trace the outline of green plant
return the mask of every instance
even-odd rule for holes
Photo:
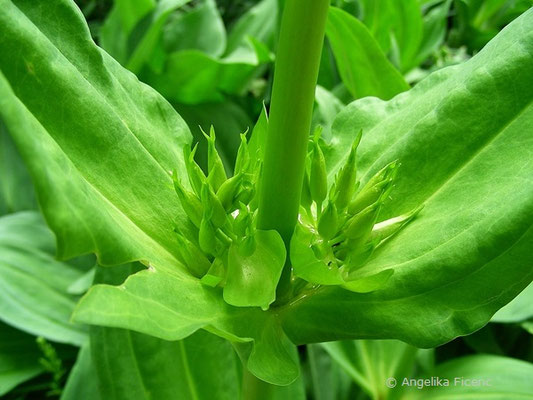
[[[2,0],[0,4],[0,23],[5,34],[0,37],[0,116],[31,173],[46,220],[58,238],[58,255],[64,259],[95,252],[101,265],[116,265],[139,261],[143,265],[128,265],[115,273],[101,268],[94,285],[78,304],[73,319],[91,325],[91,350],[96,356],[106,334],[118,342],[126,337],[146,352],[163,346],[168,353],[157,353],[162,372],[153,379],[162,381],[172,364],[171,354],[187,354],[187,345],[201,347],[203,339],[223,349],[227,343],[198,331],[202,329],[230,341],[245,365],[242,373],[230,356],[226,361],[236,376],[247,371],[267,382],[288,386],[299,377],[299,361],[295,345],[342,339],[397,339],[422,347],[432,347],[477,330],[531,282],[531,224],[533,217],[531,174],[531,84],[533,35],[527,29],[533,18],[531,10],[517,19],[470,61],[432,74],[413,89],[386,102],[370,96],[349,104],[336,118],[327,137],[316,134],[309,144],[313,101],[326,18],[349,18],[323,0],[304,8],[299,0],[286,0],[269,121],[264,111],[248,140],[243,136],[233,178],[228,178],[215,146],[214,133],[208,136],[208,175],[204,175],[190,154],[191,134],[182,119],[161,96],[144,84],[93,43],[79,10],[67,0],[40,2]],[[147,389],[135,381],[118,395],[109,376],[100,376],[114,396],[143,393]],[[248,375],[247,393],[256,393],[258,382]],[[45,16],[49,6],[55,9],[54,25]],[[165,397],[180,382],[159,388]],[[189,387],[193,399],[201,389]],[[299,213],[302,222],[292,236]],[[138,333],[102,327],[125,328]]]

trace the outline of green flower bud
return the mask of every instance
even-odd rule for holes
[[[371,235],[372,240],[375,241],[380,242],[396,234],[397,233],[412,220],[415,218],[418,213],[422,210],[424,206],[422,205],[408,213],[376,224],[373,229]]]
[[[217,250],[216,229],[212,224],[205,214],[202,219],[199,230],[199,244],[202,251],[208,254],[215,255],[217,254]]]
[[[350,202],[356,189],[356,171],[356,149],[361,139],[362,131],[360,131],[352,145],[351,151],[345,164],[337,176],[336,183],[337,198],[335,204],[340,211],[346,208]]]
[[[321,207],[322,203],[326,197],[327,193],[327,176],[325,160],[323,153],[318,143],[318,140],[314,140],[312,153],[310,173],[310,190],[312,199],[316,202],[317,206]]]
[[[327,240],[332,239],[336,234],[338,230],[338,219],[337,208],[333,202],[329,201],[327,206],[321,216],[318,225],[318,231],[323,238]]]
[[[207,213],[204,213],[204,219],[207,215],[207,217],[217,228],[221,227],[225,224],[226,220],[226,211],[220,201],[214,193],[209,185],[204,184],[201,195],[201,201],[203,206]]]
[[[202,218],[203,208],[202,204],[198,198],[195,194],[186,190],[182,185],[178,179],[176,172],[173,172],[173,177],[174,187],[180,201],[182,207],[185,212],[189,218],[198,229]]]
[[[177,249],[179,254],[178,255],[182,262],[195,277],[200,278],[208,271],[211,265],[209,260],[197,247],[197,246],[184,237],[180,232],[176,230],[177,240],[179,245]]]
[[[243,173],[240,173],[225,181],[220,187],[216,194],[222,205],[227,212],[231,212],[235,209],[236,199],[242,187]]]
[[[251,161],[248,146],[245,133],[240,135],[241,141],[238,151],[234,171],[234,176],[239,174],[246,171],[249,167]]]
[[[368,237],[374,225],[381,207],[381,202],[377,201],[377,202],[369,206],[356,215],[351,218],[346,224],[346,228],[344,232],[346,236],[351,239],[359,239]]]
[[[247,206],[241,202],[241,206],[239,209],[239,213],[235,219],[234,224],[234,231],[237,236],[241,238],[251,234],[253,231],[252,220],[252,216],[249,211]]]
[[[348,212],[353,215],[357,214],[365,208],[381,199],[385,199],[392,188],[397,169],[397,162],[392,162],[386,166],[381,170],[372,178],[367,183],[356,196],[354,200],[348,205]]]
[[[214,191],[217,191],[221,185],[225,182],[227,178],[223,163],[219,155],[215,145],[216,139],[214,128],[215,127],[211,126],[209,135],[202,131],[207,141],[208,147],[208,180],[212,187]]]
[[[362,267],[368,260],[373,253],[377,245],[376,241],[373,241],[357,246],[350,245],[348,242],[348,252],[344,266],[347,273],[346,280],[353,279],[352,273]]]
[[[242,181],[239,193],[237,195],[236,200],[241,203],[247,204],[251,203],[250,202],[254,197],[256,193],[255,184],[251,181],[250,177],[245,177]]]
[[[194,159],[195,154],[197,150],[197,146],[196,144],[191,152],[188,145],[186,145],[183,150],[185,163],[187,170],[187,172],[191,186],[198,197],[201,195],[201,190],[206,178],[203,172]]]
[[[313,201],[311,195],[310,188],[309,175],[307,169],[305,171],[302,189],[301,200],[301,204],[304,208],[308,210],[310,207]]]

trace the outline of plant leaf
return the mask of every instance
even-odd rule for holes
[[[239,244],[233,243],[229,250],[227,275],[223,293],[225,301],[232,305],[242,307],[260,307],[265,311],[276,298],[276,288],[285,264],[286,252],[284,242],[278,232],[257,230],[253,237],[246,238]]]
[[[86,342],[80,349],[75,363],[69,375],[61,396],[61,400],[101,400],[102,398],[98,389],[97,372],[91,356],[91,350],[90,343]],[[99,350],[105,352],[107,348],[103,347]],[[113,397],[105,397],[110,399]]]
[[[185,280],[180,276],[153,269],[148,269],[130,276],[121,286],[101,285],[93,286],[79,304],[73,316],[74,321],[96,325],[125,328],[167,340],[181,340],[202,328],[231,341],[240,353],[242,359],[252,373],[271,384],[288,385],[297,378],[299,371],[296,348],[285,335],[279,326],[277,312],[263,312],[258,308],[233,308],[223,301],[221,290],[204,286],[197,280]]]
[[[134,332],[121,329],[93,327],[91,333],[92,358],[97,371],[99,387],[102,398],[114,400],[126,399],[165,399],[170,398],[231,400],[239,397],[238,360],[230,343],[204,331],[199,331],[186,339],[178,341],[167,341]]]
[[[9,135],[5,126],[0,119],[0,215],[19,211],[37,209],[37,204],[33,187],[27,169],[23,163],[12,140]]]
[[[387,59],[366,27],[354,17],[343,10],[331,7],[329,12],[326,33],[334,53],[342,80],[355,99],[370,96],[375,96],[385,99],[389,99],[399,93],[409,89],[409,85],[405,81],[403,77]]]
[[[144,65],[148,62],[153,52],[161,37],[163,26],[173,11],[188,3],[191,0],[162,0],[157,3],[155,8],[143,19],[137,24],[129,37],[129,41],[133,41],[134,45],[130,45],[132,49],[129,53],[129,58],[125,65],[129,70],[135,73],[139,73]]]
[[[217,8],[215,0],[203,0],[191,11],[177,16],[166,23],[163,29],[163,41],[165,50],[169,53],[185,50],[199,50],[208,55],[214,57],[221,56],[226,47],[226,34],[224,25]]]
[[[454,359],[438,366],[432,375],[448,379],[450,382],[450,386],[426,387],[422,391],[412,386],[404,398],[408,400],[415,399],[450,399],[454,398],[483,399],[491,398],[495,399],[516,400],[530,397],[533,390],[533,367],[530,363],[510,358],[490,355],[476,355]],[[476,379],[481,381],[480,386],[468,385],[467,381]],[[459,379],[458,383],[454,379]]]
[[[0,114],[15,142],[36,184],[39,201],[48,222],[57,235],[59,257],[66,258],[89,252],[97,253],[102,264],[116,264],[140,259],[163,265],[179,274],[180,266],[174,255],[177,243],[172,232],[176,223],[186,230],[190,227],[174,192],[168,171],[175,169],[184,173],[181,147],[191,141],[188,129],[169,104],[151,89],[139,83],[136,78],[95,46],[79,11],[74,4],[64,0],[55,0],[39,3],[22,1],[1,2],[0,23],[4,32],[0,39]],[[55,9],[55,23],[51,24],[44,9]],[[61,23],[62,29],[56,30],[57,23]]]
[[[492,317],[491,322],[504,323],[512,323],[521,322],[533,318],[533,284],[530,284],[515,298],[511,302],[501,309]]]
[[[52,235],[36,212],[22,212],[0,218],[0,320],[23,331],[58,342],[80,345],[86,341],[87,337],[84,327],[68,322],[75,305],[76,298],[67,294],[68,287],[83,275],[83,271],[78,270],[65,263],[57,262],[51,253],[47,253],[39,248],[47,239],[53,241]],[[46,238],[37,241],[21,240],[21,237],[31,238],[35,233],[44,231]]]
[[[395,159],[401,162],[394,189],[380,216],[384,220],[404,213],[426,203],[419,216],[376,252],[361,272],[394,269],[394,275],[381,290],[367,294],[356,294],[334,288],[322,288],[294,302],[285,315],[283,327],[295,344],[344,338],[396,338],[423,347],[431,347],[477,330],[489,321],[492,315],[528,285],[533,278],[531,247],[533,243],[533,164],[531,155],[533,116],[533,76],[529,73],[533,68],[533,32],[528,28],[533,20],[532,9],[504,29],[487,47],[466,63],[434,73],[412,90],[386,103],[372,98],[354,102],[339,115],[333,127],[333,144],[325,151],[331,180],[348,153],[353,136],[362,128],[364,132],[359,151],[359,165],[363,184],[381,168]]]

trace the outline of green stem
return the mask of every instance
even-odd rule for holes
[[[268,134],[265,147],[262,179],[260,189],[258,227],[262,229],[273,229],[278,231],[288,247],[298,215],[312,115],[315,93],[328,9],[330,0],[286,0],[282,20],[275,68]],[[290,286],[290,269],[287,264],[279,286],[280,292],[286,292]]]
[[[242,393],[241,400],[258,400],[267,399],[271,398],[271,394],[273,389],[272,385],[265,382],[256,377],[248,371],[245,366],[243,369]]]

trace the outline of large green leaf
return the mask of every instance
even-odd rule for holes
[[[420,389],[415,386],[408,388],[411,390],[401,399],[422,399],[426,400],[441,399],[453,400],[472,399],[516,400],[533,398],[533,367],[530,363],[505,357],[486,355],[477,355],[458,358],[440,365],[433,372],[432,376],[449,380],[449,386],[431,386]]]
[[[320,288],[294,301],[285,314],[284,327],[293,341],[300,343],[352,337],[367,338],[397,338],[424,347],[429,347],[475,331],[488,322],[495,312],[519,293],[533,278],[531,247],[533,243],[533,164],[531,154],[533,146],[533,108],[532,104],[533,34],[529,27],[533,21],[532,9],[511,24],[481,52],[467,63],[432,74],[412,90],[388,102],[372,98],[354,102],[339,115],[333,127],[332,145],[325,151],[331,178],[347,154],[354,136],[362,128],[364,132],[359,152],[359,164],[363,183],[387,163],[397,159],[402,163],[392,197],[383,210],[383,219],[404,213],[425,202],[425,207],[414,221],[379,250],[363,269],[376,272],[390,267],[396,271],[384,289],[368,294],[353,294],[338,288]]]
[[[136,259],[147,260],[179,273],[180,267],[174,255],[177,243],[172,233],[175,224],[186,225],[185,216],[171,187],[170,170],[184,171],[181,147],[191,139],[188,129],[169,104],[151,89],[139,83],[136,78],[94,45],[79,10],[67,0],[39,1],[12,1],[2,0],[0,4],[0,25],[3,33],[0,38],[0,114],[22,155],[36,184],[39,200],[47,220],[57,235],[59,256],[64,258],[95,251],[103,264],[120,263]],[[54,8],[55,22],[50,25],[47,11]]]
[[[332,7],[329,12],[326,33],[334,53],[342,80],[354,98],[360,98],[368,96],[375,96],[385,99],[389,99],[395,95],[410,88],[402,76],[388,60],[366,27],[354,17],[342,10]]]
[[[188,3],[191,0],[160,0],[157,4],[146,17],[139,21],[128,38],[128,42],[130,49],[129,56],[125,65],[128,69],[138,74],[144,65],[148,62],[159,42],[161,38],[163,26],[173,11]]]
[[[233,53],[239,53],[248,51],[246,44],[248,38],[252,37],[261,42],[266,44],[269,48],[273,48],[274,44],[274,38],[276,27],[278,8],[277,0],[262,0],[256,5],[249,9],[235,24],[231,29],[228,39],[225,55],[228,56]]]
[[[85,345],[80,348],[77,359],[69,375],[61,396],[60,400],[101,400],[102,398],[98,389],[97,372],[91,356],[91,349],[88,341]]]
[[[496,313],[491,320],[493,322],[507,323],[520,322],[533,318],[533,284],[531,284],[521,292],[516,298]]]
[[[142,18],[155,8],[155,0],[115,0],[111,10],[103,23],[99,33],[99,41],[101,46],[118,61],[123,64],[126,62],[129,55],[128,50],[128,38],[133,29]]]
[[[38,361],[41,354],[35,340],[35,338],[0,322],[0,396],[2,396],[16,386],[21,383],[38,375],[43,372],[43,368]]]
[[[52,252],[47,252],[42,250],[46,242],[53,242],[52,234],[47,229],[39,215],[34,212],[22,212],[0,218],[0,320],[22,330],[58,342],[81,345],[87,338],[84,328],[69,321],[77,299],[73,296],[67,294],[68,287],[83,275],[83,271],[55,260]]]
[[[263,312],[258,308],[243,308],[231,307],[222,300],[222,291],[201,285],[196,281],[187,279],[155,269],[150,269],[133,274],[121,286],[95,285],[81,301],[74,315],[76,321],[105,326],[126,328],[168,340],[182,340],[201,328],[231,340],[249,370],[262,379],[274,384],[287,385],[291,383],[297,378],[299,371],[296,348],[287,338],[280,326],[276,311]]]
[[[196,400],[231,400],[239,398],[240,385],[238,370],[238,360],[230,343],[202,330],[182,341],[167,341],[134,332],[121,329],[93,327],[91,334],[92,357],[98,376],[100,392],[103,399],[117,400],[142,399],[169,399],[174,398]]]
[[[166,51],[169,53],[185,50],[195,49],[203,52],[208,55],[215,57],[222,55],[226,48],[226,34],[224,25],[217,8],[215,0],[204,0],[188,13],[179,14],[174,18],[170,18],[163,28],[163,41]]]
[[[14,144],[1,120],[0,121],[0,215],[25,210],[35,209],[37,205],[33,187],[27,170],[22,161]]]

